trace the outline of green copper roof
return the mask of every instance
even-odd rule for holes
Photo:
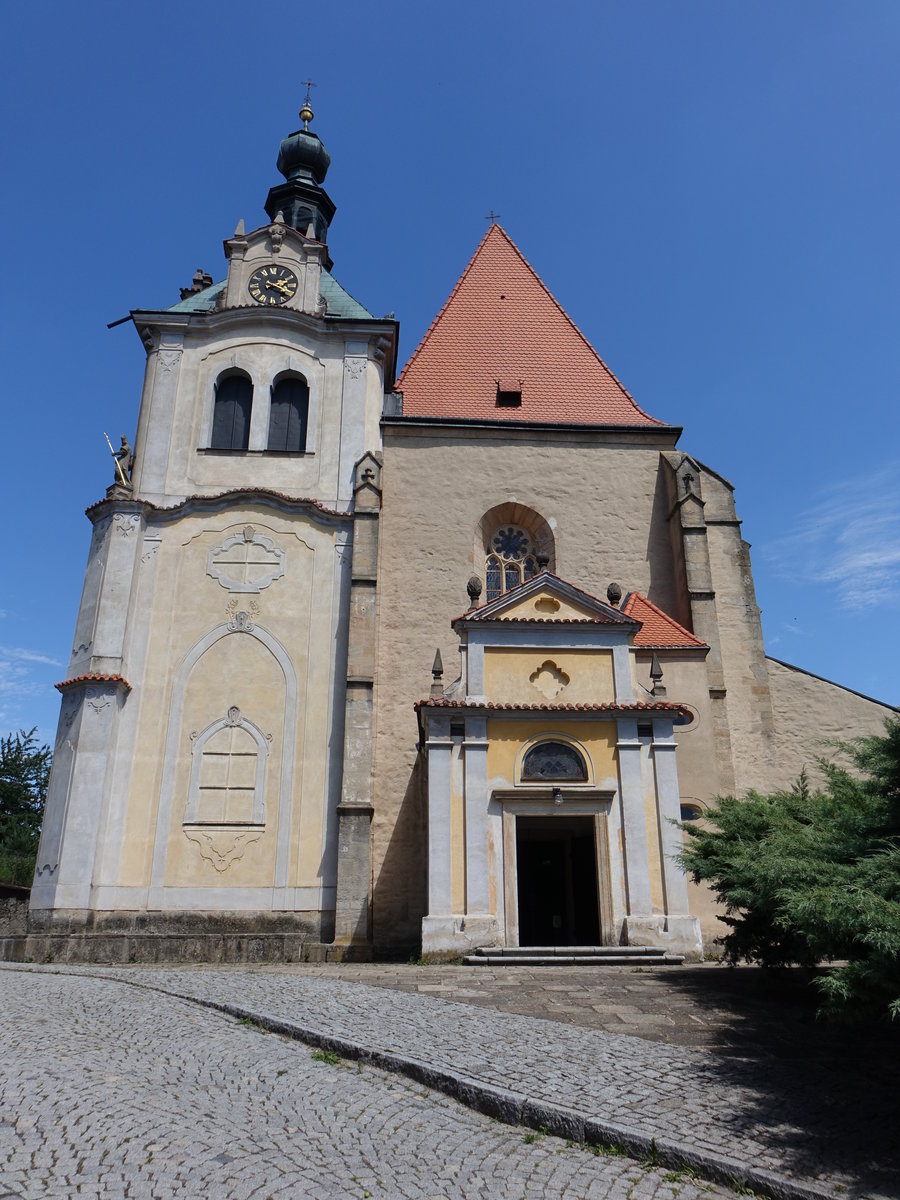
[[[326,316],[331,318],[372,319],[372,314],[354,299],[336,280],[328,271],[322,270],[320,278],[320,291],[326,303]],[[217,299],[224,291],[226,284],[224,279],[170,307],[167,311],[183,313],[214,311]]]
[[[352,297],[327,270],[322,270],[320,278],[320,292],[326,302],[326,317],[341,317],[363,319],[372,319],[373,315]]]
[[[212,311],[215,307],[217,298],[225,289],[226,281],[224,280],[190,296],[166,310],[173,312],[201,312]]]

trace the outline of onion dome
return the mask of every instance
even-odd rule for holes
[[[280,145],[276,167],[286,180],[270,189],[265,207],[271,220],[278,218],[305,235],[311,234],[319,241],[327,243],[328,228],[335,212],[335,204],[321,186],[332,160],[317,134],[309,130],[309,124],[314,116],[308,93],[299,114],[303,127],[284,138]],[[326,267],[330,270],[331,260],[327,256]]]

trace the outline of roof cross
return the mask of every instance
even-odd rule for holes
[[[497,218],[503,214],[497,213],[492,209],[491,209],[488,216],[483,218],[493,224],[497,223]]]
[[[301,84],[306,87],[305,103],[310,103],[310,91],[312,87],[317,86],[315,82],[310,79],[305,81],[301,81]]]

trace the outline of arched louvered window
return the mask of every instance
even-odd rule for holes
[[[309,388],[306,380],[298,376],[284,376],[277,381],[272,390],[267,450],[298,453],[306,450],[309,400]]]
[[[528,534],[519,527],[508,525],[496,529],[490,540],[485,562],[486,601],[489,602],[538,574],[539,569],[532,541]]]
[[[244,450],[248,449],[253,386],[248,376],[241,374],[230,374],[218,381],[216,388],[211,447],[215,449],[234,450]]]

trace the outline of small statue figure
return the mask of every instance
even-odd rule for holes
[[[133,464],[133,453],[132,448],[126,436],[122,434],[120,448],[113,453],[116,461],[115,482],[126,486],[130,483]]]
[[[114,461],[114,479],[111,488],[122,487],[131,490],[131,475],[133,464],[133,455],[132,448],[126,436],[121,435],[121,444],[119,450],[114,450],[108,435],[103,433]]]

